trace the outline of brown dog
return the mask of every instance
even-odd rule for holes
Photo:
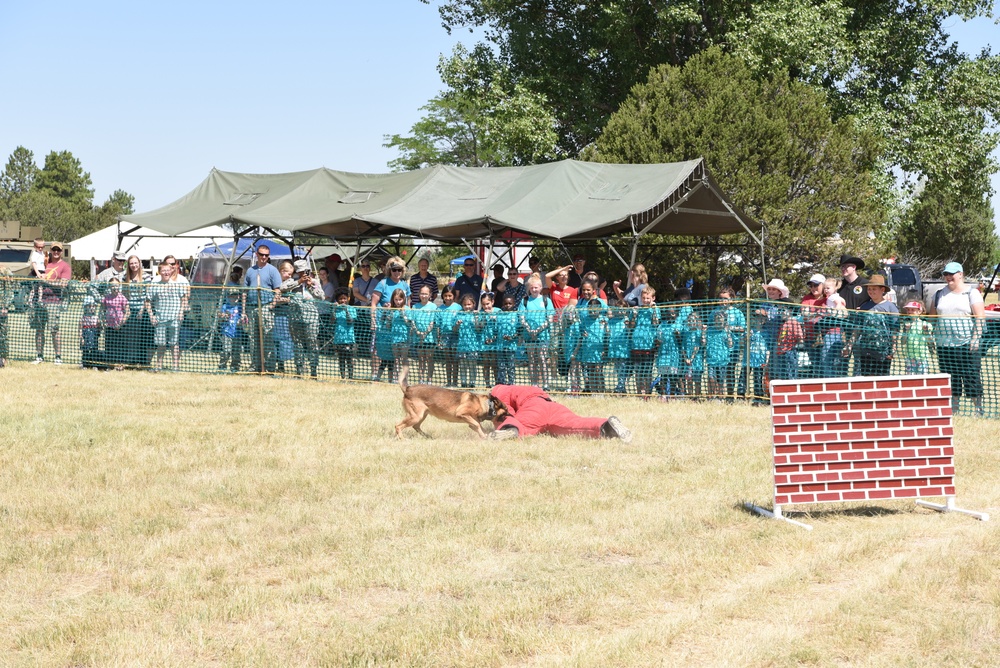
[[[397,437],[402,439],[402,431],[408,427],[412,427],[421,435],[428,436],[419,428],[428,415],[449,422],[464,422],[482,438],[487,438],[480,423],[485,420],[492,420],[498,407],[503,405],[491,396],[464,391],[451,390],[427,385],[408,386],[406,382],[408,367],[404,366],[399,379],[399,384],[403,392],[402,404],[406,415],[395,427]]]

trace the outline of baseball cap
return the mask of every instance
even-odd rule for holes
[[[51,249],[54,250],[58,249],[59,251],[63,250],[63,246],[59,242],[55,242],[51,245]]]
[[[124,261],[126,260],[126,254],[120,251],[115,251],[113,254],[112,258],[113,260]]]
[[[818,274],[818,273],[811,276],[807,282],[809,284],[821,284],[825,283],[825,278],[822,274]]]
[[[963,267],[960,263],[952,261],[946,264],[941,273],[947,273],[951,274],[960,273],[964,273]]]
[[[311,271],[311,268],[308,261],[303,259],[294,261],[294,268],[296,272]]]
[[[914,308],[918,308],[918,309],[923,307],[922,303],[918,301],[911,301],[904,304],[904,309]]]

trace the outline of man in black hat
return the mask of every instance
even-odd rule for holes
[[[844,298],[848,310],[856,310],[869,299],[866,291],[867,279],[859,275],[859,271],[865,269],[865,264],[862,259],[845,254],[841,256],[839,264],[842,276],[842,284],[838,292],[840,296]]]

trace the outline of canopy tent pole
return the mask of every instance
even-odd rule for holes
[[[761,236],[759,237],[754,233],[734,210],[711,181],[706,179],[709,188],[717,196],[724,207],[728,210],[732,217],[736,219],[751,238],[756,241],[759,248],[761,260],[761,272],[762,280],[767,283],[766,272],[766,258],[763,238],[765,229],[761,226]],[[681,208],[677,211],[683,211]]]
[[[630,266],[617,250],[610,242],[610,240],[606,238],[602,238],[601,240],[605,245],[612,253],[622,264],[626,269],[626,270],[630,269]],[[634,258],[634,252],[633,255]]]

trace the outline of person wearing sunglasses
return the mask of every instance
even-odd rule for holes
[[[281,285],[282,279],[278,269],[270,264],[271,248],[267,245],[262,243],[257,246],[255,253],[255,262],[246,272],[244,279],[244,287],[251,289],[243,292],[243,320],[249,323],[251,356],[255,373],[275,373],[274,319],[273,310],[275,296]]]
[[[379,280],[371,295],[369,324],[371,333],[370,338],[364,345],[368,345],[371,354],[372,372],[372,380],[376,380],[376,370],[379,364],[375,343],[377,308],[389,308],[392,296],[397,289],[402,290],[405,297],[405,303],[409,305],[411,294],[411,288],[405,277],[405,262],[400,256],[392,256],[385,261],[385,277]]]
[[[35,337],[37,357],[34,364],[42,363],[44,359],[45,341],[45,330],[50,329],[55,358],[53,363],[61,365],[61,342],[59,330],[60,315],[63,307],[63,290],[73,274],[70,266],[63,258],[63,247],[57,242],[52,244],[44,272],[40,300],[35,306],[30,319],[30,324],[35,330]]]
[[[386,261],[385,277],[378,282],[371,296],[371,304],[373,308],[377,306],[385,307],[389,306],[392,294],[397,288],[403,290],[408,303],[410,302],[411,291],[409,283],[405,279],[405,273],[406,265],[404,260],[396,255]]]
[[[456,293],[456,301],[460,304],[466,295],[472,295],[476,309],[478,307],[483,284],[483,277],[476,272],[476,260],[467,258],[463,264],[464,272],[456,280],[454,286]]]
[[[977,415],[983,415],[983,387],[981,375],[982,339],[985,329],[985,309],[983,297],[977,288],[967,284],[964,278],[964,268],[960,263],[952,261],[946,264],[941,273],[947,284],[935,293],[930,310],[930,315],[936,315],[934,328],[940,372],[950,374],[952,412],[958,412],[962,395],[973,401]]]

